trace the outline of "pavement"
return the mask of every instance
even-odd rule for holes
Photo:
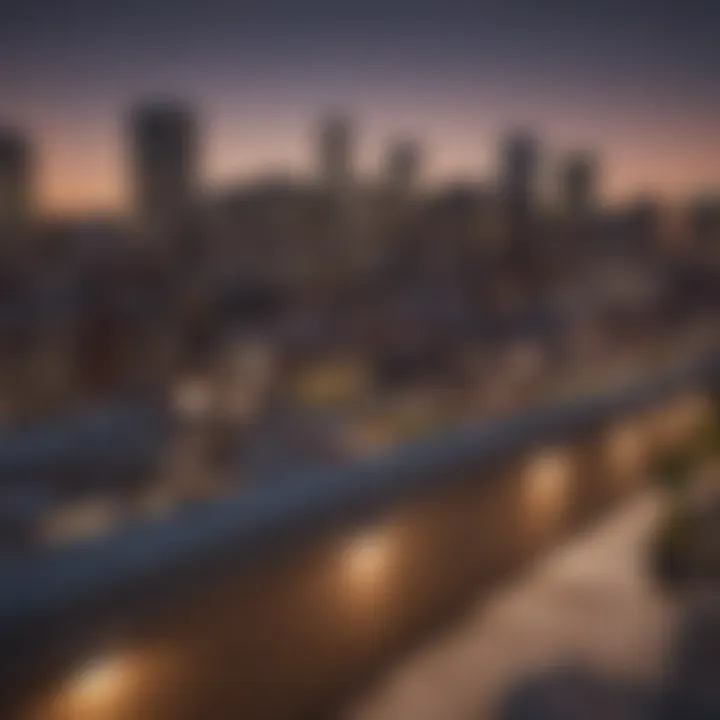
[[[485,718],[632,718],[647,717],[652,688],[662,686],[670,651],[683,616],[679,601],[661,590],[650,575],[647,560],[647,544],[662,507],[658,494],[649,491],[623,505],[600,523],[543,558],[523,576],[488,599],[483,597],[449,633],[435,639],[389,674],[344,713],[344,720],[474,720]],[[554,713],[559,693],[564,714]]]

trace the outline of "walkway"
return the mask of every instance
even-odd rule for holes
[[[552,553],[512,586],[496,594],[489,602],[481,599],[453,631],[408,660],[347,712],[345,720],[474,720],[498,717],[498,705],[517,684],[552,668],[580,668],[639,688],[660,677],[668,643],[672,640],[680,620],[680,608],[654,585],[646,567],[646,542],[660,510],[660,499],[650,491],[620,508],[601,523]]]

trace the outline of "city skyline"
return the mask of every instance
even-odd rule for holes
[[[530,134],[538,143],[538,161],[537,178],[540,197],[553,201],[562,191],[562,177],[568,163],[578,156],[595,158],[601,176],[596,188],[596,199],[602,203],[614,204],[652,198],[672,206],[680,206],[696,199],[720,194],[720,177],[711,176],[705,183],[690,172],[686,184],[681,183],[682,173],[674,174],[675,181],[664,185],[660,176],[653,181],[618,182],[618,176],[607,157],[614,157],[613,150],[601,149],[598,143],[567,143],[552,133],[541,133],[528,124],[510,124],[476,145],[477,156],[464,152],[457,136],[449,138],[448,152],[443,152],[442,143],[412,133],[386,132],[367,133],[355,116],[343,112],[352,125],[351,161],[357,179],[362,182],[381,181],[392,168],[388,164],[398,147],[410,146],[422,155],[422,166],[416,170],[418,187],[430,189],[454,182],[478,183],[490,189],[502,182],[503,143],[515,133]],[[132,108],[170,102],[185,107],[192,107],[177,96],[165,94],[132,103],[121,113],[116,125],[112,163],[93,162],[80,147],[73,161],[69,154],[66,158],[70,169],[56,195],[48,186],[46,170],[48,162],[42,151],[48,148],[25,128],[15,125],[4,125],[2,131],[21,137],[31,150],[34,195],[37,210],[43,215],[126,214],[132,211],[135,192],[131,159],[134,151],[127,127]],[[319,177],[318,137],[326,120],[338,112],[317,113],[297,136],[272,145],[267,157],[262,155],[263,148],[257,146],[234,164],[226,155],[224,167],[218,166],[212,152],[213,136],[206,123],[199,122],[199,178],[202,190],[211,192],[228,186],[277,177],[307,181]],[[93,168],[99,175],[76,173]],[[98,185],[99,176],[107,178],[108,185]],[[284,160],[279,154],[283,148],[290,149]],[[198,108],[198,117],[202,120],[202,111]]]
[[[319,115],[329,108],[342,108],[354,117],[358,130],[358,163],[361,173],[375,172],[382,165],[385,144],[394,137],[416,137],[424,146],[424,177],[429,183],[456,177],[488,177],[494,172],[498,137],[510,126],[531,126],[552,150],[590,148],[603,159],[603,193],[611,200],[647,191],[678,200],[720,183],[720,103],[715,92],[720,53],[714,38],[720,14],[715,6],[692,0],[679,9],[670,3],[645,0],[584,5],[581,12],[564,0],[552,0],[537,7],[528,1],[466,3],[396,2],[384,7],[373,0],[361,6],[314,1],[296,6],[286,0],[242,7],[216,0],[199,5],[189,2],[123,3],[121,10],[105,2],[36,0],[7,7],[0,32],[0,94],[4,100],[0,122],[25,128],[37,150],[39,203],[43,210],[67,212],[127,207],[123,126],[126,109],[140,99],[161,94],[186,99],[199,109],[206,145],[204,176],[212,185],[274,169],[306,175],[314,166],[313,132]]]

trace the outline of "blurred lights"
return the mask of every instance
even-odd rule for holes
[[[349,541],[343,551],[343,571],[345,579],[353,591],[361,592],[365,591],[376,592],[386,578],[392,565],[392,561],[395,549],[393,539],[387,530],[368,530]]]
[[[271,387],[275,372],[273,351],[271,347],[259,341],[235,343],[229,350],[223,366],[221,367],[216,401],[219,413],[230,421],[248,421],[260,410]]]
[[[111,531],[121,519],[117,500],[109,499],[89,500],[59,507],[51,510],[41,523],[40,533],[46,542],[54,544],[64,544],[83,539],[101,536]]]
[[[533,529],[546,527],[559,520],[568,505],[572,479],[573,463],[569,453],[563,450],[545,451],[532,460],[525,470],[523,476],[523,502],[525,509],[524,518]]]
[[[315,406],[331,406],[355,400],[366,392],[368,384],[367,371],[359,363],[338,361],[334,363],[325,363],[307,370],[299,377],[296,388],[296,395],[299,403]]]
[[[204,418],[210,410],[211,406],[211,394],[206,382],[201,379],[191,379],[182,381],[176,389],[174,400],[175,409],[183,418],[191,420],[198,420]]]
[[[127,698],[134,677],[133,666],[127,656],[107,656],[93,659],[82,667],[68,680],[64,693],[70,717],[78,720],[116,717],[121,702]]]
[[[609,461],[611,476],[622,478],[635,475],[640,472],[646,459],[647,445],[646,437],[638,423],[625,423],[611,432],[609,443]]]
[[[708,399],[700,396],[687,396],[678,400],[661,413],[657,421],[658,428],[656,428],[657,442],[667,445],[676,445],[688,439],[691,434],[699,428],[703,421],[707,419],[711,411],[711,406]]]

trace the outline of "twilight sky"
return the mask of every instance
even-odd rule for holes
[[[123,136],[124,113],[136,100],[159,94],[184,97],[197,105],[205,133],[207,182],[244,178],[269,168],[311,172],[315,124],[328,108],[346,109],[355,116],[359,135],[359,165],[365,173],[377,170],[386,140],[408,134],[422,139],[426,152],[425,172],[429,180],[493,175],[499,135],[509,126],[535,127],[552,155],[576,147],[597,149],[602,158],[605,195],[617,197],[648,189],[674,199],[720,182],[720,3],[715,0],[496,0],[124,0],[3,0],[0,10],[0,121],[25,126],[38,150],[40,198],[45,208],[64,211],[121,207],[125,198]]]

